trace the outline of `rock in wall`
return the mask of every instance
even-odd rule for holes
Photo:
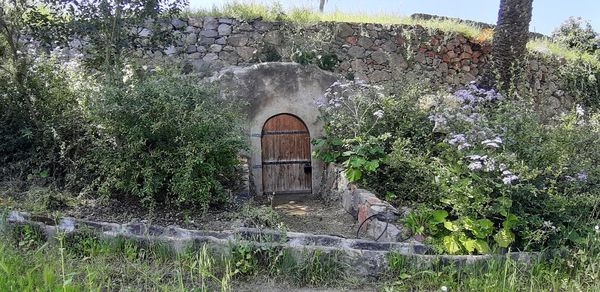
[[[458,33],[426,28],[418,25],[398,25],[328,22],[303,24],[275,21],[265,21],[261,19],[243,20],[227,17],[193,17],[174,19],[163,23],[175,38],[174,43],[157,48],[137,48],[136,56],[146,59],[170,57],[184,60],[197,70],[209,67],[240,66],[269,61],[306,61],[307,54],[326,55],[334,58],[332,63],[326,65],[328,70],[349,78],[359,78],[371,83],[398,82],[405,80],[417,79],[431,84],[432,88],[455,89],[475,79],[488,70],[492,43],[486,40],[470,39]],[[550,58],[540,53],[532,52],[528,57],[526,75],[528,88],[543,111],[551,115],[572,107],[575,97],[559,79],[558,69],[564,61],[559,58]],[[148,28],[140,28],[140,37],[149,37],[154,33]]]

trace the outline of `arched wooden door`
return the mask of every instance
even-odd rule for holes
[[[282,195],[289,194],[310,194],[312,191],[312,175],[310,141],[310,136],[307,128],[303,122],[298,118],[289,114],[280,114],[269,118],[263,126],[262,135],[262,163],[263,193],[268,194]]]

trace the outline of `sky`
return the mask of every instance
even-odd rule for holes
[[[415,13],[423,13],[460,18],[490,23],[496,23],[499,5],[499,0],[329,0],[325,6],[325,11],[334,11],[338,10],[347,12],[382,13],[392,13],[402,15],[409,15]],[[534,0],[532,18],[530,30],[548,35],[566,19],[570,16],[579,16],[589,21],[596,31],[600,31],[600,0]],[[319,0],[278,0],[283,7],[308,7],[318,9]],[[189,0],[191,8],[208,8],[221,5],[231,0]],[[271,3],[276,1],[260,0],[251,0],[255,2]]]

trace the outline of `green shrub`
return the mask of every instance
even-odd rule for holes
[[[0,174],[5,178],[28,179],[35,183],[50,184],[70,190],[79,190],[85,186],[89,168],[84,159],[88,152],[93,130],[79,102],[79,97],[74,80],[69,77],[69,64],[62,66],[57,65],[54,59],[42,54],[38,59],[28,61],[29,66],[24,74],[27,76],[20,86],[7,74],[0,74]]]
[[[447,103],[438,103],[439,109],[433,118],[441,129],[448,131],[446,143],[451,145],[434,161],[435,184],[443,194],[438,204],[439,208],[445,209],[460,227],[451,226],[444,222],[445,232],[455,233],[457,241],[459,237],[470,239],[460,230],[472,227],[467,221],[489,219],[497,233],[492,239],[501,247],[507,247],[510,242],[514,248],[537,249],[547,246],[573,245],[592,229],[589,223],[599,219],[594,211],[599,201],[593,187],[597,182],[598,145],[600,138],[597,116],[586,114],[580,106],[551,125],[544,124],[542,118],[528,101],[505,101],[493,91],[487,91],[471,86],[467,90],[457,91],[448,102],[459,102],[454,107]]]
[[[432,155],[435,155],[440,137],[432,131],[433,125],[429,118],[427,105],[420,102],[422,96],[428,94],[428,85],[416,80],[408,79],[391,85],[390,83],[385,91],[389,97],[383,105],[384,115],[375,131],[379,134],[387,132],[391,133],[391,137],[385,145],[386,158],[376,172],[367,173],[362,183],[369,188],[384,196],[392,202],[397,204],[435,201],[439,194],[432,185],[433,175],[430,169],[426,167]]]
[[[422,205],[404,221],[414,232],[429,236],[429,241],[448,253],[487,253],[497,248],[540,249],[549,246],[575,245],[584,238],[598,220],[598,192],[593,186],[597,185],[600,174],[597,166],[599,162],[600,124],[598,114],[586,113],[581,105],[548,125],[528,99],[508,100],[493,90],[483,90],[472,84],[450,95],[424,96],[411,102],[396,95],[379,94],[361,103],[352,103],[349,111],[337,109],[346,107],[348,94],[329,99],[323,115],[328,136],[320,140],[325,147],[319,148],[318,156],[343,164],[349,175],[357,165],[353,164],[350,156],[344,156],[358,137],[388,133],[391,142],[381,141],[376,146],[384,152],[370,152],[360,157],[366,163],[373,161],[379,162],[374,171],[359,168],[363,177],[350,177],[397,204]],[[379,119],[363,113],[372,112],[375,107],[386,113]]]
[[[553,31],[552,36],[553,40],[566,45],[571,48],[574,48],[586,52],[593,53],[599,49],[598,40],[599,36],[597,32],[594,31],[590,23],[580,18],[571,17],[566,20],[557,28]]]
[[[428,156],[434,149],[438,138],[432,132],[433,125],[424,106],[419,104],[419,98],[428,91],[426,84],[413,80],[406,80],[390,85],[388,89],[378,86],[371,86],[358,81],[351,81],[334,84],[322,99],[316,100],[317,106],[321,109],[322,119],[325,123],[326,136],[313,142],[316,147],[315,154],[326,162],[336,162],[345,166],[347,174],[351,180],[357,181],[398,204],[403,201],[417,202],[420,200],[427,201],[436,196],[429,179],[431,174],[425,166],[428,162]]]
[[[362,178],[365,173],[374,172],[379,168],[381,161],[385,158],[384,143],[390,136],[388,132],[377,135],[377,127],[384,114],[382,109],[387,97],[377,92],[378,88],[367,84],[361,81],[345,81],[334,83],[323,96],[314,101],[321,112],[321,118],[325,123],[325,137],[315,139],[312,143],[316,146],[314,155],[327,163],[338,162],[344,166],[346,175],[350,181],[356,181]]]
[[[39,225],[29,224],[16,224],[6,228],[6,230],[4,230],[2,235],[6,237],[7,241],[20,248],[25,249],[34,249],[39,247],[45,243],[47,238],[45,233]]]
[[[167,201],[207,208],[212,204],[228,202],[228,189],[237,178],[238,152],[246,147],[241,126],[243,117],[238,104],[219,98],[215,89],[204,85],[199,85],[192,77],[178,76],[174,72],[158,70],[150,75],[135,74],[122,85],[107,85],[91,93],[88,100],[93,117],[100,127],[103,141],[96,155],[101,175],[98,181],[99,190],[106,195],[116,192],[138,196],[145,203],[149,205]]]
[[[322,52],[315,50],[302,50],[297,48],[292,52],[291,59],[295,62],[301,64],[316,64],[320,68],[327,71],[333,71],[339,62],[338,56],[333,53]]]

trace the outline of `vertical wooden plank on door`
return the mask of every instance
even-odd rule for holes
[[[310,138],[308,130],[303,122],[298,118],[289,114],[280,114],[268,119],[263,128],[262,135],[262,159],[263,181],[263,192],[266,194],[310,194],[312,189]]]

